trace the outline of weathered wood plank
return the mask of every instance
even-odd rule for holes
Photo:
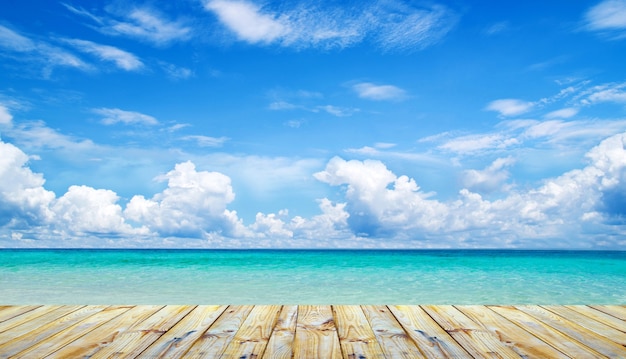
[[[617,358],[626,357],[626,348],[616,343],[585,328],[580,325],[541,307],[537,306],[527,306],[516,306],[516,308],[530,315],[536,319],[563,333],[597,352],[611,358]]]
[[[44,340],[55,335],[60,332],[80,322],[86,318],[105,309],[108,306],[96,306],[92,305],[83,307],[46,324],[39,323],[37,321],[26,323],[23,329],[24,334],[20,335],[16,335],[9,341],[0,346],[0,358],[6,358],[26,350]],[[13,331],[9,331],[8,334],[13,336]]]
[[[81,308],[80,306],[64,307],[60,305],[47,305],[32,310],[12,318],[0,323],[0,344],[3,344],[16,337],[26,333],[33,328],[33,325],[38,325],[40,326],[59,318],[72,311]],[[11,333],[5,334],[1,334],[11,329]]]
[[[405,331],[393,315],[387,306],[379,305],[363,305],[362,309],[379,343],[384,354],[388,358],[399,358],[410,359],[423,357],[425,355],[420,352],[415,343],[410,339]]]
[[[169,359],[182,358],[192,346],[197,339],[201,337],[222,313],[226,308],[226,306],[208,305],[200,305],[195,308],[179,322],[150,346],[145,351],[141,353],[141,357],[152,358],[165,358]]]
[[[577,324],[614,342],[626,347],[626,333],[616,329],[601,322],[597,321],[569,308],[562,306],[542,306],[546,309]]]
[[[296,333],[293,347],[294,353],[294,359],[324,358],[331,359],[338,359],[342,357],[338,334],[331,307],[324,305],[303,305],[299,307]]]
[[[489,308],[511,321],[562,352],[579,359],[586,358],[598,358],[603,356],[596,351],[571,338],[559,331],[512,306],[489,306]]]
[[[293,354],[293,349],[292,344],[294,340],[297,322],[298,310],[298,305],[285,305],[282,309],[268,343],[263,356],[263,359],[291,359]]]
[[[475,358],[496,358],[521,359],[520,355],[507,346],[503,343],[499,341],[497,337],[487,330],[481,327],[452,305],[423,305],[422,308],[467,351]]]
[[[111,343],[94,354],[91,359],[110,358],[134,358],[141,354],[144,350],[158,339],[161,335],[169,330],[185,316],[195,308],[195,306],[187,305],[168,305],[163,308],[148,318],[122,333]]]
[[[384,358],[384,354],[368,321],[360,306],[354,305],[339,305],[337,306],[332,306],[341,348],[344,358],[376,358],[380,359]]]
[[[590,307],[603,312],[607,314],[611,315],[624,321],[626,321],[626,306],[612,305],[590,305]]]
[[[63,330],[52,336],[41,341],[35,345],[15,355],[15,358],[22,358],[26,359],[35,358],[43,358],[79,338],[99,326],[129,310],[131,306],[111,306],[104,309]]]
[[[578,312],[592,319],[603,323],[623,332],[626,332],[626,327],[623,320],[620,319],[608,314],[590,307],[582,305],[567,305],[566,307],[573,310]]]
[[[194,344],[187,353],[188,357],[195,358],[212,359],[221,357],[222,353],[231,341],[254,306],[248,305],[242,305],[240,306],[229,306],[215,322]]]
[[[3,322],[7,320],[23,314],[30,311],[42,306],[38,305],[24,305],[22,306],[10,306],[6,307],[0,311],[0,322]]]
[[[277,305],[257,305],[252,310],[224,352],[223,357],[228,358],[250,359],[261,358],[268,342],[281,310],[281,306]]]
[[[417,345],[420,351],[424,354],[426,358],[459,358],[470,356],[454,339],[419,306],[394,305],[388,307],[391,311],[410,337]]]
[[[136,306],[98,327],[76,340],[70,343],[52,354],[51,356],[57,358],[90,358],[101,349],[111,344],[121,334],[149,317],[164,306],[159,306],[143,305],[141,306]]]
[[[537,358],[557,358],[566,359],[570,357],[561,352],[495,312],[482,305],[464,305],[455,307],[481,327],[487,330],[497,337],[501,342],[508,346],[522,357]]]

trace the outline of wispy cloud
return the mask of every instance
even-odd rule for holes
[[[517,99],[499,99],[491,102],[486,106],[486,110],[498,112],[502,116],[508,117],[511,116],[515,116],[523,114],[531,110],[535,105],[533,102],[529,102]]]
[[[406,92],[402,89],[398,87],[391,85],[377,85],[372,83],[364,82],[353,85],[353,90],[357,92],[358,96],[365,99],[376,100],[378,101],[383,100],[400,100],[406,97]]]
[[[322,106],[318,106],[317,109],[324,111],[334,116],[339,117],[347,117],[351,116],[355,113],[360,111],[360,109],[356,108],[352,108],[340,107],[332,105],[324,105]]]
[[[286,7],[261,6],[251,1],[243,0],[204,0],[205,9],[215,14],[220,22],[240,40],[253,44],[271,44],[299,48],[313,47],[332,48],[343,48],[367,40],[372,41],[385,50],[412,50],[424,48],[440,41],[456,24],[457,16],[453,11],[441,5],[419,8],[396,1],[378,2],[365,2],[360,4],[361,12],[355,13],[354,9],[328,5],[323,7],[315,3],[298,2]]]
[[[80,51],[91,54],[99,58],[100,60],[113,62],[117,67],[127,71],[134,71],[142,69],[144,65],[140,59],[133,54],[115,47],[106,45],[99,44],[89,41],[77,39],[64,39],[64,41],[78,49]]]
[[[613,38],[618,39],[626,38],[626,0],[605,0],[594,6],[587,11],[585,15],[586,28],[591,31],[599,32],[608,35]]]
[[[68,4],[63,4],[68,10],[76,14],[87,18],[91,20],[95,23],[94,27],[99,31],[106,34],[118,36],[125,36],[152,43],[158,46],[166,46],[176,41],[183,41],[189,39],[192,35],[192,29],[182,21],[173,21],[164,17],[160,12],[154,9],[146,7],[136,7],[129,9],[122,9],[116,8],[115,13],[108,16],[102,16],[94,14],[82,8],[73,6]],[[118,18],[110,17],[114,16]]]
[[[198,146],[203,147],[221,147],[230,138],[226,137],[219,137],[219,138],[201,135],[188,135],[190,136],[185,136],[180,139],[187,141],[192,141],[196,142]]]
[[[91,110],[95,113],[102,116],[101,122],[106,125],[113,125],[118,123],[129,124],[156,125],[159,123],[157,119],[151,116],[140,113],[139,112],[127,111],[115,108],[100,108]]]

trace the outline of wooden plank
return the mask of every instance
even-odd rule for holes
[[[474,322],[464,314],[451,305],[423,305],[422,308],[447,332],[467,351],[475,358],[496,358],[521,359],[520,355],[504,344],[494,335]]]
[[[0,323],[5,321],[33,310],[42,306],[38,305],[24,305],[22,306],[9,306],[0,311]]]
[[[587,329],[626,347],[626,333],[625,333],[603,323],[595,320],[569,308],[562,306],[542,306],[546,309],[558,315],[567,319],[572,322],[577,323],[581,326]]]
[[[15,339],[16,337],[20,337],[38,328],[56,320],[68,314],[81,308],[83,306],[43,306],[34,310],[13,318],[0,324],[7,324],[8,328],[0,334],[0,345]]]
[[[242,305],[240,306],[229,306],[215,322],[194,344],[187,353],[187,356],[191,358],[198,358],[209,359],[220,358],[224,350],[232,340],[238,330],[254,306],[248,305]]]
[[[266,346],[270,338],[271,334],[281,310],[281,305],[257,305],[252,310],[224,352],[223,357],[228,358],[253,359],[262,357]]]
[[[326,305],[301,305],[298,310],[298,316],[296,332],[293,348],[294,354],[294,359],[324,358],[329,359],[337,359],[342,358],[340,345],[336,327],[331,307]]]
[[[409,336],[416,344],[419,349],[424,355],[425,358],[461,358],[470,356],[456,341],[419,306],[396,305],[388,307]]]
[[[263,359],[291,359],[293,354],[292,342],[294,341],[296,328],[298,312],[298,305],[285,305],[282,309],[263,355]]]
[[[169,330],[185,316],[195,308],[195,306],[187,305],[168,305],[163,308],[145,320],[132,327],[127,331],[122,333],[109,345],[103,348],[92,356],[93,359],[102,358],[135,358],[160,337],[161,335]]]
[[[512,306],[489,306],[489,308],[511,321],[562,352],[579,359],[586,358],[597,358],[602,357],[602,355],[579,342],[560,332],[548,325],[523,312]]]
[[[481,327],[494,335],[503,343],[524,358],[558,358],[564,359],[571,358],[513,323],[495,312],[482,305],[464,305],[455,307]]]
[[[43,358],[79,338],[97,327],[129,310],[131,306],[111,306],[104,309],[61,331],[56,334],[41,341],[35,345],[15,355],[14,358],[22,358],[26,359],[33,358]]]
[[[52,337],[58,333],[66,329],[105,309],[108,306],[86,306],[61,317],[56,320],[43,325],[37,321],[26,323],[29,327],[24,329],[24,334],[19,336],[15,336],[9,341],[0,346],[0,358],[8,357],[24,351],[47,338]],[[7,332],[12,335],[12,331]]]
[[[400,358],[409,359],[423,357],[424,355],[419,350],[393,315],[387,306],[377,305],[363,305],[362,309],[378,341],[385,356],[389,358]]]
[[[626,306],[614,305],[591,305],[590,307],[603,312],[607,314],[611,315],[624,321],[626,321]],[[626,323],[623,324],[626,325]]]
[[[145,351],[141,353],[141,357],[152,358],[166,358],[171,359],[178,358],[182,358],[185,354],[192,346],[207,330],[223,312],[227,306],[221,306],[199,305],[179,322],[150,346]]]
[[[612,341],[589,330],[580,325],[541,307],[528,305],[524,306],[516,306],[516,308],[537,319],[555,329],[601,354],[611,358],[615,358],[626,357],[626,348]]]
[[[580,305],[568,305],[564,307],[574,310],[592,319],[603,323],[623,332],[626,332],[626,327],[623,320],[617,318],[611,315],[605,313],[601,311],[595,309],[588,306]]]
[[[360,306],[354,305],[338,305],[332,307],[335,320],[341,348],[344,358],[384,358],[383,352],[369,323]]]
[[[141,305],[134,307],[113,319],[107,322],[67,345],[52,354],[54,358],[90,358],[102,348],[107,346],[113,342],[118,336],[149,317],[164,306]]]

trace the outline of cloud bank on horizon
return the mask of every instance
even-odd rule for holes
[[[199,0],[186,3],[105,1],[87,8],[73,2],[51,2],[32,12],[27,1],[0,13],[0,165],[0,247],[247,247],[458,248],[626,248],[626,74],[619,60],[626,35],[626,0],[555,2],[540,11],[522,3],[515,8],[439,2],[422,5],[402,1],[330,2],[260,2],[245,0]]]

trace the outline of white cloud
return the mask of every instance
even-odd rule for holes
[[[219,138],[207,136],[199,135],[191,135],[189,136],[182,137],[182,140],[191,141],[195,141],[199,146],[204,147],[222,147],[225,142],[230,139],[226,137],[219,137]]]
[[[214,232],[236,237],[244,232],[243,227],[235,212],[229,211],[226,207],[235,197],[229,177],[217,172],[196,171],[195,165],[190,162],[176,164],[175,169],[157,178],[162,181],[167,181],[167,187],[163,192],[155,194],[151,199],[147,199],[142,196],[134,196],[128,204],[124,212],[127,218],[145,225],[151,230],[165,236],[176,236],[203,237],[209,232]]]
[[[169,77],[174,80],[182,80],[187,79],[194,76],[194,72],[191,69],[174,65],[173,64],[161,63],[162,68]]]
[[[27,52],[34,51],[37,46],[35,42],[26,37],[21,35],[14,31],[4,26],[0,25],[0,47],[4,48],[11,51],[20,52]]]
[[[592,31],[622,31],[620,35],[617,37],[622,37],[626,34],[622,30],[626,30],[626,1],[622,0],[605,0],[589,9],[585,15],[585,19],[587,24],[587,28]]]
[[[252,43],[259,43],[257,42],[269,43],[288,34],[292,30],[286,25],[280,22],[288,19],[279,20],[273,15],[262,13],[260,8],[254,4],[244,1],[212,0],[205,3],[205,8],[216,13],[220,20],[229,28],[234,31],[239,39]]]
[[[91,110],[95,113],[103,116],[102,123],[106,125],[113,125],[119,123],[128,124],[132,124],[155,125],[159,123],[157,119],[151,116],[140,113],[139,112],[127,111],[115,108],[99,108]]]
[[[396,1],[390,1],[383,4],[378,2],[365,2],[360,4],[361,11],[356,13],[353,9],[336,6],[319,6],[313,3],[294,2],[288,7],[283,5],[279,9],[269,6],[262,7],[253,2],[244,0],[204,0],[205,9],[214,12],[222,24],[236,35],[239,40],[255,44],[276,44],[299,48],[308,47],[343,48],[369,38],[384,49],[420,49],[438,42],[456,23],[456,17],[449,9],[439,5],[423,8],[418,8]]]
[[[496,149],[501,150],[520,144],[519,140],[508,135],[495,133],[494,134],[474,135],[461,136],[450,140],[437,147],[441,149],[462,154],[470,154],[479,151]]]
[[[362,83],[354,84],[353,88],[357,93],[359,97],[372,100],[398,100],[402,99],[406,96],[406,92],[402,89],[392,85],[377,85],[367,82]]]
[[[8,108],[1,104],[0,105],[0,125],[10,125],[12,121],[13,117],[9,111]]]
[[[464,171],[462,175],[462,183],[466,188],[475,192],[479,192],[488,193],[500,190],[505,182],[511,174],[506,170],[516,162],[512,157],[507,157],[505,158],[499,158],[483,170],[475,170],[473,169]]]
[[[135,71],[144,67],[144,64],[133,54],[112,46],[97,44],[90,41],[75,39],[66,39],[64,41],[74,46],[80,51],[94,55],[104,61],[109,61],[115,63],[116,66],[127,71]]]
[[[543,116],[547,119],[565,119],[570,118],[578,114],[579,110],[578,108],[572,107],[567,107],[569,108],[565,108],[558,110],[553,111]]]
[[[511,116],[515,116],[523,114],[531,110],[536,104],[532,102],[523,101],[518,99],[501,99],[490,102],[484,109],[497,112],[502,116],[508,117]]]
[[[347,117],[351,116],[355,113],[360,111],[359,109],[355,108],[348,108],[340,107],[332,105],[324,105],[322,106],[317,106],[317,109],[322,110],[334,116],[339,117]]]

